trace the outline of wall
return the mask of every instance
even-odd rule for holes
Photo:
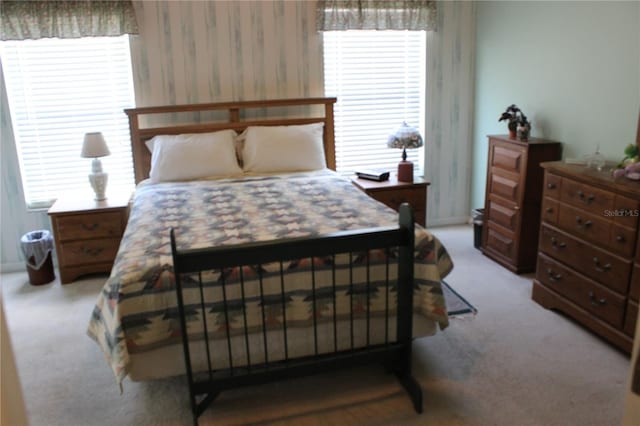
[[[608,159],[619,160],[626,145],[634,141],[640,97],[640,2],[538,2],[534,1],[512,2],[489,1],[478,3],[476,35],[476,87],[473,162],[472,207],[484,206],[487,152],[486,134],[506,134],[506,123],[496,121],[507,106],[516,103],[532,121],[532,135],[564,142],[564,158],[580,158],[595,151],[597,144]]]
[[[0,174],[1,178],[0,201],[0,271],[16,270],[25,268],[20,249],[20,238],[24,233],[37,229],[50,229],[50,223],[45,212],[40,211],[32,212],[27,211],[20,179],[20,172],[17,154],[13,137],[11,122],[8,112],[8,104],[1,64],[0,65]]]
[[[181,2],[146,1],[134,3],[141,34],[131,38],[132,63],[136,102],[137,106],[225,101],[230,100],[317,96],[323,96],[322,47],[320,34],[315,29],[315,1],[218,1],[214,2],[186,1]],[[427,87],[430,94],[427,100],[426,159],[426,177],[430,180],[428,218],[430,226],[465,221],[469,213],[472,105],[473,93],[473,50],[475,6],[472,2],[439,2],[439,31],[428,35]],[[18,241],[24,232],[38,228],[50,228],[46,212],[27,213],[19,179],[19,170],[5,98],[2,99],[2,176],[1,259],[3,271],[24,268]]]
[[[428,192],[427,222],[430,227],[440,225],[466,222],[470,213],[470,182],[471,174],[474,72],[475,58],[474,53],[476,2],[455,2],[447,1],[438,3],[438,30],[427,34],[427,86],[425,144],[425,176],[431,183]]]

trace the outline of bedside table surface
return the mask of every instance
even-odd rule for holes
[[[396,189],[416,187],[425,187],[431,184],[421,177],[414,177],[414,182],[402,182],[398,181],[396,176],[391,176],[388,180],[380,182],[376,181],[359,178],[356,176],[351,177],[352,182],[363,190],[368,191],[384,190],[391,188]]]
[[[55,214],[92,211],[97,211],[113,209],[120,209],[128,205],[134,191],[129,192],[122,192],[114,194],[108,194],[108,199],[101,201],[94,200],[94,194],[87,194],[83,193],[78,195],[68,195],[60,197],[52,206],[48,211],[49,215]]]

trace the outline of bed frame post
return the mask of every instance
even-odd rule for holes
[[[184,310],[184,305],[182,287],[180,276],[177,272],[174,276],[176,289],[177,303],[180,321],[181,331],[183,338],[183,347],[187,380],[189,390],[190,404],[193,415],[194,425],[198,426],[198,414],[199,409],[197,404],[196,397],[193,387],[193,374],[190,359],[190,354],[187,333],[186,318]],[[170,237],[173,261],[173,264],[176,264],[176,252],[177,254],[174,230],[172,227],[170,230]]]
[[[420,385],[411,374],[412,350],[412,334],[414,278],[414,243],[415,239],[414,228],[414,216],[413,211],[407,203],[403,203],[399,209],[399,226],[408,231],[410,240],[408,244],[400,247],[399,251],[397,327],[397,335],[398,343],[402,345],[398,361],[394,366],[396,376],[411,398],[416,412],[422,413],[422,393]]]

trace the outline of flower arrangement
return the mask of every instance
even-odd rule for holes
[[[507,120],[508,122],[508,127],[511,137],[515,137],[518,132],[518,138],[527,141],[529,131],[531,126],[525,114],[514,104],[512,104],[502,113],[499,119],[499,122]]]
[[[624,151],[625,156],[616,167],[613,172],[614,177],[618,178],[623,176],[629,179],[636,180],[640,180],[640,149],[637,145],[629,144]]]

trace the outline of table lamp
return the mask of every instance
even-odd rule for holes
[[[92,187],[95,193],[95,201],[101,201],[106,199],[105,192],[108,179],[108,174],[103,171],[100,157],[111,155],[103,136],[101,132],[92,132],[85,134],[82,148],[81,157],[86,158],[93,158],[91,172],[88,176]]]
[[[390,148],[403,148],[402,159],[398,166],[397,180],[403,182],[413,182],[413,163],[406,160],[407,156],[406,149],[418,148],[423,146],[423,141],[422,137],[417,129],[404,122],[396,131],[389,135],[387,145]]]

